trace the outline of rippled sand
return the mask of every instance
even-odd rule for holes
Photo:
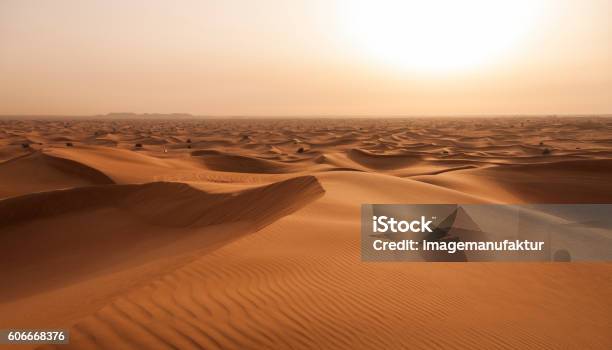
[[[56,120],[18,121],[0,120],[0,199],[0,271],[4,279],[0,293],[0,328],[70,328],[72,349],[327,348],[579,348],[612,349],[612,264],[598,263],[547,264],[443,263],[365,263],[360,261],[360,204],[365,203],[608,203],[612,201],[612,118],[482,118],[247,120]]]

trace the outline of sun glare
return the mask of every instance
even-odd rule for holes
[[[341,1],[339,11],[341,30],[345,36],[363,54],[393,68],[422,72],[445,72],[465,69],[492,63],[502,59],[506,54],[517,47],[520,43],[535,27],[543,11],[541,1],[518,0],[510,1],[480,0],[349,0]]]

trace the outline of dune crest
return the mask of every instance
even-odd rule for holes
[[[326,192],[314,176],[301,176],[263,186],[232,193],[206,193],[182,183],[159,182],[136,185],[95,186],[31,194],[7,199],[0,201],[0,214],[3,218],[0,227],[14,225],[19,223],[72,212],[90,210],[108,206],[122,208],[153,224],[172,227],[205,226],[241,221],[251,222],[258,227],[287,214]]]
[[[245,173],[255,173],[272,174],[285,173],[295,171],[295,167],[285,163],[275,162],[277,161],[239,155],[229,154],[214,150],[199,150],[191,153],[192,156],[203,160],[206,167],[211,170],[218,171]]]
[[[348,158],[365,167],[378,170],[393,170],[407,167],[418,164],[421,159],[419,156],[399,154],[377,154],[361,149],[351,149],[348,153]]]
[[[101,171],[73,160],[58,157],[38,151],[18,157],[0,163],[0,198],[14,196],[29,193],[35,191],[44,191],[63,188],[92,185],[113,184],[114,181]]]

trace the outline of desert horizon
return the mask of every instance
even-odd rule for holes
[[[612,113],[555,113],[533,114],[503,113],[498,114],[494,113],[474,114],[442,114],[406,115],[403,114],[389,115],[352,114],[330,115],[322,114],[316,115],[218,115],[196,114],[180,112],[163,113],[149,112],[140,113],[130,112],[109,112],[109,113],[86,115],[66,115],[40,114],[30,115],[26,114],[18,115],[0,115],[0,119],[9,120],[29,119],[34,120],[40,119],[97,120],[210,120],[252,119],[257,120],[310,119],[415,119],[413,118],[448,119],[511,118],[606,118],[612,117]]]
[[[0,5],[0,272],[0,349],[32,350],[332,349],[612,349],[612,0],[176,0],[1,0]]]

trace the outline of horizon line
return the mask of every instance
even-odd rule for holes
[[[338,119],[381,118],[399,119],[404,118],[416,118],[473,117],[483,118],[492,117],[608,117],[612,116],[612,112],[608,113],[488,113],[466,114],[387,114],[383,115],[373,114],[289,114],[285,115],[277,114],[268,115],[262,114],[243,115],[237,114],[217,115],[195,114],[183,112],[172,112],[168,113],[148,112],[143,113],[129,112],[110,112],[105,114],[0,114],[0,118],[60,118],[123,119],[132,119],[129,117],[134,117],[138,119],[147,119],[147,116],[151,116],[151,119],[157,119],[174,116],[180,119],[241,119],[258,118],[281,119],[285,118],[294,119],[323,119],[334,118]]]

